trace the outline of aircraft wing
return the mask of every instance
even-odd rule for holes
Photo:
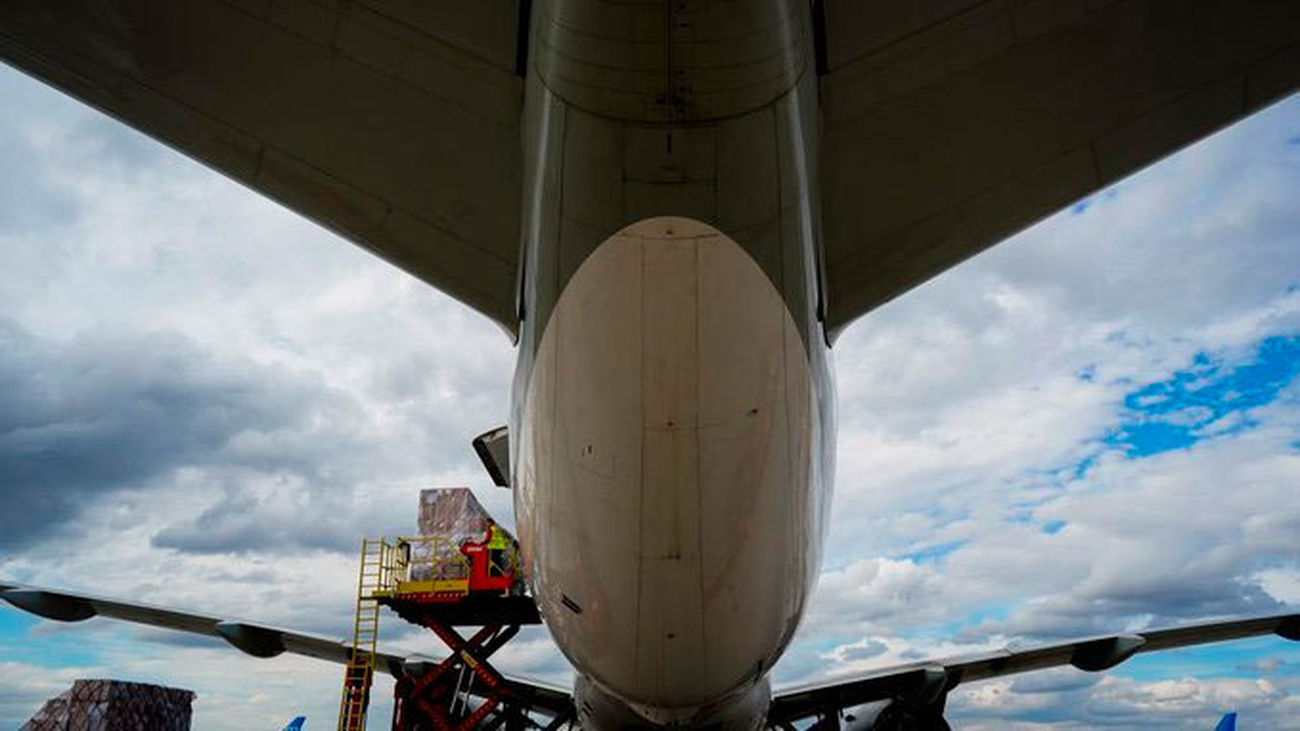
[[[60,0],[0,0],[0,58],[333,230],[475,308],[514,332],[521,179],[520,120],[523,81],[516,75],[519,0],[416,2],[409,0],[355,0],[345,3],[251,0]]]
[[[99,616],[219,638],[245,653],[260,658],[274,657],[286,652],[344,664],[348,661],[351,649],[348,642],[243,621],[203,615],[144,604],[14,584],[0,583],[0,599],[18,608],[47,619],[66,622],[81,621]],[[572,712],[571,692],[531,680],[505,676],[510,690],[520,703],[554,716]],[[398,678],[414,667],[439,661],[422,655],[380,650],[376,654],[377,667]]]
[[[871,671],[858,676],[779,691],[774,697],[769,713],[769,726],[778,726],[876,701],[899,699],[924,704],[933,702],[961,683],[1065,665],[1091,671],[1109,669],[1137,653],[1270,634],[1300,641],[1300,613],[1243,619],[1235,619],[1077,640],[1023,649],[1006,649],[973,655],[914,663]],[[220,638],[249,655],[266,659],[287,652],[345,664],[350,650],[347,642],[258,624],[63,591],[0,582],[0,599],[22,610],[56,621],[80,621],[99,616]],[[535,709],[557,717],[573,712],[570,692],[534,681],[505,677],[517,699]],[[377,665],[398,677],[412,666],[436,661],[420,655],[381,651],[377,653]]]
[[[769,722],[773,725],[787,724],[817,715],[833,715],[842,710],[869,703],[895,699],[922,705],[940,702],[946,693],[962,683],[1066,665],[1089,671],[1106,670],[1139,653],[1269,634],[1275,634],[1293,641],[1300,640],[1300,614],[1284,614],[1262,617],[1215,621],[1177,627],[1095,637],[1020,649],[1004,649],[973,655],[913,663],[871,671],[856,676],[780,691],[775,696],[769,712]]]
[[[825,41],[820,59],[823,126],[821,161],[823,236],[827,274],[827,324],[834,333],[860,315],[1065,206],[1290,93],[1300,85],[1300,4],[1291,0],[1027,0],[942,0],[922,3],[881,0],[825,0],[814,5],[824,15]]]

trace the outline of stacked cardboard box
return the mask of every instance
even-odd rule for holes
[[[19,731],[189,731],[191,719],[191,705],[195,695],[192,691],[140,683],[98,679],[75,681],[71,689],[50,700]]]
[[[469,488],[439,488],[421,490],[418,526],[420,535],[450,537],[458,544],[464,540],[482,540],[492,520],[488,513],[477,500]]]
[[[411,580],[418,581],[437,579],[468,578],[468,565],[458,549],[466,541],[482,541],[486,539],[493,519],[468,488],[440,488],[421,491],[418,524],[420,536],[436,536],[442,539],[437,542],[427,542],[414,545],[412,553]]]

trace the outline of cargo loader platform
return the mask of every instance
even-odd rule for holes
[[[395,684],[394,731],[465,731],[476,728],[556,728],[571,720],[571,713],[535,707],[527,688],[502,676],[490,663],[490,657],[515,637],[523,626],[542,624],[535,602],[524,591],[517,541],[491,519],[467,489],[427,490],[421,493],[421,536],[363,540],[352,657],[345,673],[338,727],[340,731],[362,731],[373,674],[380,607],[386,607],[406,621],[434,632],[451,651],[446,658],[406,667]],[[468,638],[458,628],[479,628]],[[545,724],[532,711],[540,710]]]
[[[516,624],[521,626],[542,624],[536,604],[530,596],[489,597],[467,596],[453,602],[434,602],[400,596],[378,597],[378,603],[389,608],[404,620],[412,624],[427,626],[431,621],[455,627],[474,626],[484,626],[495,623]]]

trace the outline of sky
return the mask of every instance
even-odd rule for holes
[[[869,314],[847,329],[833,349],[839,392],[839,462],[824,571],[796,639],[773,673],[777,688],[916,659],[1226,616],[1300,610],[1300,97],[1290,98],[1073,206]],[[341,637],[350,630],[360,538],[414,532],[418,489],[470,485],[493,513],[510,523],[509,491],[492,487],[468,444],[474,435],[506,422],[514,348],[489,320],[275,204],[5,66],[0,70],[0,579],[137,600]],[[309,731],[334,725],[343,670],[306,658],[251,659],[216,641],[98,619],[61,626],[0,606],[0,727],[16,727],[76,678],[111,676],[196,690],[195,729],[274,729],[303,712]],[[950,719],[965,729],[1210,728],[1226,710],[1238,710],[1242,728],[1300,728],[1300,645],[1260,638],[1138,657],[1105,675],[1062,669],[962,685],[949,696]],[[497,656],[507,672],[567,684],[570,672],[543,629],[528,631]],[[438,655],[438,644],[388,616],[381,630],[385,646]],[[391,683],[381,683],[369,728],[387,728]]]

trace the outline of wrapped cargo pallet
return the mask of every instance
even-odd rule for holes
[[[420,535],[429,536],[435,535],[452,537],[457,540],[481,540],[493,519],[477,500],[470,488],[457,487],[421,490],[418,526]]]
[[[192,691],[148,684],[102,679],[76,680],[71,689],[49,700],[19,731],[135,731],[145,729],[152,731],[189,731],[191,720],[191,705],[195,695]]]
[[[494,521],[469,488],[441,488],[421,490],[418,524],[421,539],[411,547],[410,581],[420,581],[468,578],[471,566],[459,548],[466,542],[481,542],[487,538]],[[508,535],[504,530],[498,527],[503,534]]]

